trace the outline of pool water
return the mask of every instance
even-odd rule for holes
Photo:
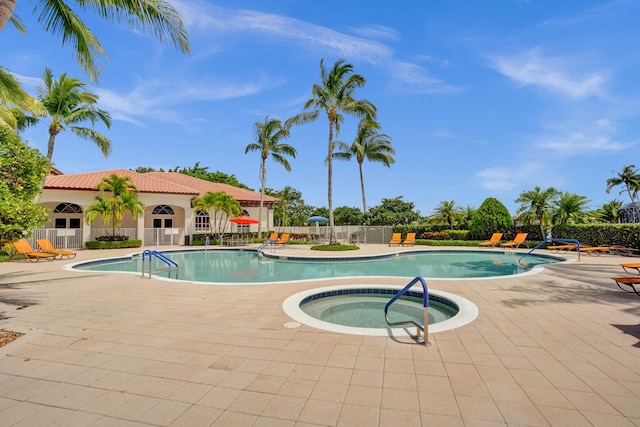
[[[301,310],[310,316],[325,322],[346,326],[370,328],[385,328],[389,327],[385,319],[384,308],[387,302],[391,299],[391,295],[375,295],[347,294],[322,298],[301,305]],[[424,311],[422,299],[406,297],[401,297],[389,307],[388,313],[390,322],[396,322],[412,320],[420,324],[424,324]],[[452,307],[435,301],[430,301],[428,314],[429,324],[434,324],[449,319],[459,312]]]
[[[259,256],[254,250],[167,251],[162,254],[179,264],[179,280],[220,283],[260,283],[308,280],[341,277],[352,277],[361,276],[447,278],[478,278],[513,275],[526,272],[536,266],[560,261],[562,259],[548,256],[527,256],[522,264],[518,262],[522,254],[513,252],[481,251],[458,251],[446,250],[409,252],[375,257],[332,259],[282,259],[271,257]],[[81,263],[73,265],[74,269],[94,271],[141,273],[141,256],[100,260]],[[162,269],[166,266],[153,257],[154,270]],[[168,277],[168,273],[157,272],[158,277]]]

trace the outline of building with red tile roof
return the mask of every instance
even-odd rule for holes
[[[49,218],[44,229],[34,230],[35,236],[39,238],[49,238],[57,247],[78,248],[83,247],[84,243],[102,235],[112,234],[110,223],[105,224],[100,217],[92,224],[87,224],[84,220],[84,210],[95,201],[95,196],[100,194],[96,188],[102,180],[114,174],[120,177],[128,177],[138,190],[138,199],[145,204],[144,214],[134,220],[128,211],[116,233],[126,235],[130,238],[143,240],[143,245],[150,246],[169,244],[185,244],[193,234],[214,232],[208,213],[197,211],[192,207],[193,199],[201,197],[208,192],[223,192],[231,196],[240,203],[244,215],[259,219],[260,193],[226,184],[215,183],[175,172],[159,172],[139,173],[125,169],[110,170],[73,174],[63,174],[58,171],[48,176],[38,203],[48,208]],[[261,230],[266,231],[273,228],[273,206],[279,199],[264,195]],[[227,220],[224,230],[228,232],[257,232],[258,224],[238,225]],[[211,214],[218,216],[213,209]]]

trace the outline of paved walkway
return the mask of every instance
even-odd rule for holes
[[[337,334],[307,327],[285,328],[291,320],[282,310],[283,299],[300,290],[339,283],[335,281],[251,286],[211,286],[142,279],[131,275],[62,271],[65,261],[0,263],[0,328],[23,332],[27,335],[0,349],[0,426],[150,426],[408,426],[429,425],[640,426],[640,297],[620,291],[609,278],[623,273],[618,264],[630,258],[610,256],[583,256],[581,261],[546,267],[542,273],[521,277],[485,280],[429,280],[429,287],[461,295],[475,303],[480,309],[477,320],[456,330],[431,335],[429,349],[405,339]],[[78,260],[131,252],[80,251]],[[388,251],[384,245],[366,245],[359,254]],[[309,248],[292,246],[277,251],[304,255]],[[379,279],[370,283],[393,282]]]

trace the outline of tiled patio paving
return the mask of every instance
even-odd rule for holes
[[[481,312],[474,322],[458,329],[431,335],[431,348],[417,345],[407,338],[366,337],[333,333],[307,327],[287,328],[283,325],[291,320],[282,310],[282,301],[296,291],[341,283],[337,281],[251,286],[210,286],[142,279],[131,275],[67,272],[60,268],[65,261],[31,263],[17,262],[0,264],[0,328],[26,332],[25,336],[0,349],[0,426],[98,426],[143,425],[178,426],[292,426],[321,425],[357,426],[468,425],[594,425],[611,426],[640,425],[640,297],[620,291],[609,278],[623,273],[618,264],[630,259],[612,256],[582,257],[582,261],[545,268],[542,273],[523,277],[479,281],[463,280],[429,280],[429,287],[461,295],[475,303]],[[79,259],[115,255],[109,252],[80,251]],[[385,246],[367,245],[361,253],[390,250]],[[405,284],[397,279],[375,279],[366,282]],[[278,251],[304,254],[306,248],[292,247]]]

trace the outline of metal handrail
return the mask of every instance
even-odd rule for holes
[[[157,269],[156,272],[164,271],[168,271],[170,276],[174,266],[175,266],[176,270],[176,274],[175,278],[178,279],[179,271],[179,265],[174,261],[167,257],[163,254],[155,250],[144,250],[142,254],[142,277],[145,278],[145,269],[144,267],[145,255],[149,255],[148,268],[148,278],[151,278],[152,274],[152,260],[153,256],[160,260],[168,266],[168,268],[161,269]]]
[[[266,247],[268,245],[272,245],[275,249],[276,245],[276,240],[270,239],[264,242],[258,247],[257,252],[261,253]]]
[[[525,257],[529,255],[536,249],[545,244],[549,242],[571,243],[575,243],[577,245],[578,261],[580,261],[580,243],[578,240],[574,239],[547,238],[546,238],[543,241],[530,250],[525,254],[518,260],[518,264]]]
[[[429,302],[428,287],[426,282],[421,276],[417,276],[391,299],[385,306],[384,310],[385,314],[385,319],[388,325],[393,326],[397,326],[409,324],[415,325],[417,329],[416,334],[416,338],[419,338],[422,332],[424,336],[424,342],[425,346],[430,346],[431,344],[428,340],[428,314]],[[423,316],[424,314],[423,326],[412,320],[401,321],[397,322],[389,322],[388,310],[391,305],[409,290],[417,282],[421,282],[423,289],[423,305],[424,309]]]

